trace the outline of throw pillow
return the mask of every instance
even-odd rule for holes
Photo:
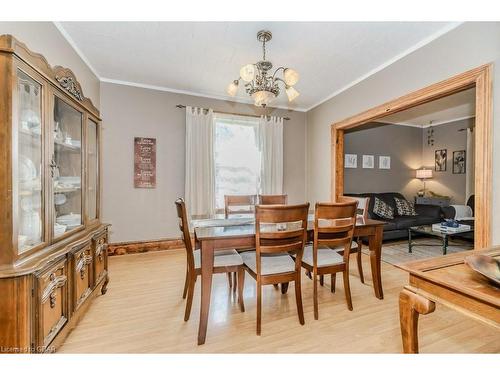
[[[413,203],[408,201],[405,199],[403,199],[395,197],[394,199],[396,204],[397,214],[400,216],[417,216],[414,205]]]
[[[375,198],[373,209],[373,213],[382,218],[391,220],[394,219],[394,209],[386,203],[380,199],[376,197]]]

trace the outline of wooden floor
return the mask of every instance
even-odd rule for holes
[[[355,266],[350,274],[354,311],[349,311],[346,306],[342,282],[339,274],[336,294],[331,294],[328,287],[320,288],[320,316],[318,321],[313,320],[312,282],[303,276],[302,286],[306,324],[300,325],[297,318],[293,285],[285,296],[271,286],[264,287],[262,337],[255,335],[255,282],[247,274],[245,289],[246,313],[241,313],[228,287],[225,275],[215,275],[206,345],[196,345],[198,324],[200,291],[198,281],[190,322],[183,322],[184,301],[181,297],[184,278],[185,260],[184,250],[162,252],[110,257],[110,282],[106,296],[98,296],[89,310],[58,352],[67,353],[226,353],[399,353],[401,349],[398,313],[398,294],[408,278],[405,273],[386,263],[381,264],[385,299],[380,301],[374,297],[369,269],[368,257],[363,255],[366,285],[360,283]],[[420,318],[420,345],[422,353],[455,353],[469,352],[500,353],[500,333],[437,304],[436,312]]]

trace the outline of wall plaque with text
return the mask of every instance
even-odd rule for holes
[[[134,188],[156,188],[156,138],[150,138],[134,137]]]

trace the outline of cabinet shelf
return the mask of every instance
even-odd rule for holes
[[[58,151],[67,151],[80,152],[81,150],[81,146],[75,146],[67,143],[54,141],[54,145],[60,150]]]

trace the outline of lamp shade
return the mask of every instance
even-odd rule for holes
[[[297,98],[300,95],[298,91],[294,88],[290,86],[286,88],[286,93],[290,102]]]
[[[237,92],[238,88],[238,82],[239,81],[235,80],[227,86],[226,92],[231,96],[235,96]]]
[[[253,64],[247,64],[240,69],[240,76],[245,82],[249,82],[253,80],[255,75],[255,68]]]
[[[262,90],[264,91],[259,91],[254,93],[252,96],[254,100],[254,105],[257,106],[266,107],[275,97],[275,96],[272,92]]]
[[[291,86],[295,85],[298,81],[299,80],[299,76],[298,72],[290,68],[286,68],[284,71],[284,80],[286,84],[286,85]]]
[[[416,170],[416,178],[421,179],[428,179],[433,177],[432,170],[430,169],[418,169],[420,170]]]

